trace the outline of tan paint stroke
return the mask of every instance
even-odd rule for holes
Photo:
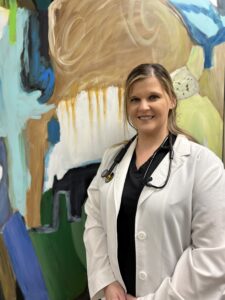
[[[26,149],[27,153],[29,170],[31,175],[31,184],[30,188],[27,192],[27,209],[26,222],[29,227],[35,227],[39,226],[41,222],[40,217],[40,207],[41,203],[42,193],[44,174],[44,159],[45,153],[47,149],[47,123],[51,118],[54,112],[55,111],[51,111],[43,116],[40,120],[29,120],[26,130],[27,147]]]
[[[32,10],[36,10],[35,6],[32,1],[28,0],[17,0],[17,3],[18,7],[26,8],[27,9]]]
[[[0,234],[0,281],[3,291],[5,299],[14,300],[16,300],[16,288],[15,281],[11,267],[8,255],[2,239],[2,237]]]
[[[69,91],[71,86],[75,83],[78,87],[78,91],[97,87],[100,88],[113,85],[121,87],[127,74],[131,68],[140,63],[147,62],[159,62],[165,65],[170,71],[185,65],[191,49],[191,42],[186,30],[179,19],[169,7],[160,1],[138,0],[116,0],[112,1],[98,0],[94,1],[90,0],[82,1],[76,0],[72,1],[56,0],[49,6],[49,41],[52,59],[56,75],[56,84],[54,96],[65,96]]]

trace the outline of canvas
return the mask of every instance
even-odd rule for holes
[[[42,299],[61,300],[88,299],[85,251],[83,241],[83,234],[85,218],[83,207],[86,197],[86,190],[97,169],[105,149],[111,145],[130,138],[135,132],[124,121],[124,82],[129,71],[138,64],[150,62],[161,63],[170,71],[178,99],[177,119],[179,126],[191,133],[198,141],[211,149],[221,158],[225,157],[223,135],[224,123],[225,17],[224,1],[194,0],[117,0],[110,1],[100,0],[45,0],[0,0],[0,7],[0,232],[0,299],[6,300],[17,299]]]

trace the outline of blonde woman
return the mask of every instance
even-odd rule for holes
[[[101,165],[96,176],[89,187],[85,209],[87,216],[84,235],[86,249],[89,290],[91,299],[98,299],[104,297],[108,300],[131,300],[137,298],[141,300],[220,300],[225,299],[225,176],[223,164],[217,156],[206,148],[196,143],[176,125],[176,98],[169,72],[161,64],[142,64],[133,69],[127,78],[125,90],[125,104],[127,120],[137,131],[137,136],[125,146],[123,144],[109,149],[104,154]]]

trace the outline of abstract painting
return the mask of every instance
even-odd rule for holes
[[[177,117],[178,124],[223,159],[225,151],[223,146],[224,110],[225,36],[225,7],[222,1],[198,0],[116,0],[112,1],[100,0],[44,0],[0,0],[0,270],[0,299],[59,300],[89,299],[83,234],[85,219],[83,207],[87,195],[86,190],[96,172],[105,149],[111,145],[130,138],[134,133],[134,129],[124,122],[124,82],[129,71],[138,64],[150,62],[163,64],[171,74],[178,100]]]

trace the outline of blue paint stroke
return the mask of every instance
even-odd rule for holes
[[[197,44],[202,46],[204,51],[205,57],[204,67],[208,68],[212,67],[213,47],[224,42],[225,42],[225,19],[211,3],[210,1],[206,0],[200,0],[197,2],[194,0],[185,1],[183,0],[169,0],[170,3],[178,10],[181,15],[184,22],[191,37]]]
[[[39,32],[40,30],[40,25],[38,19],[38,15],[36,12],[32,12],[29,21],[29,26],[28,35],[29,39],[25,40],[24,51],[22,58],[22,63],[24,67],[21,74],[22,76],[24,86],[27,91],[32,90],[41,90],[42,92],[41,96],[38,98],[39,103],[46,103],[52,95],[54,89],[55,79],[54,73],[49,61],[46,60],[46,58],[40,55],[40,48],[44,46],[41,45]],[[48,39],[41,42],[44,43],[48,43]],[[46,19],[48,16],[46,13]]]
[[[49,5],[50,5],[53,0],[44,0],[46,1],[40,0],[33,0],[33,1],[37,7],[38,10],[47,10]]]
[[[6,26],[1,39],[0,40],[0,57],[2,58],[0,61],[0,137],[4,137],[6,143],[8,163],[9,189],[9,195],[11,206],[15,209],[19,210],[22,215],[26,215],[26,195],[27,191],[30,186],[30,174],[26,164],[25,143],[23,133],[26,124],[29,119],[39,119],[45,113],[54,108],[54,105],[39,104],[37,100],[41,96],[41,91],[35,91],[28,93],[23,90],[21,86],[21,79],[20,75],[21,71],[21,61],[20,59],[23,48],[24,35],[26,32],[26,28],[29,15],[28,11],[24,9],[17,9],[17,24],[16,28],[17,42],[11,46],[8,41],[8,26]]]
[[[53,144],[57,144],[55,143],[59,142],[60,138],[60,126],[58,120],[56,118],[52,118],[48,123],[47,127],[48,131],[48,141],[52,143]]]
[[[0,166],[2,167],[3,171],[3,175],[1,179],[0,180],[0,231],[2,227],[6,222],[9,218],[12,212],[11,210],[8,193],[8,173],[7,160],[6,149],[2,138],[0,138]]]
[[[4,227],[3,232],[3,236],[4,242],[8,252],[12,265],[13,269],[22,292],[26,300],[48,300],[49,298],[48,294],[41,270],[38,260],[36,255],[30,238],[27,231],[21,215],[17,212],[11,217]]]

